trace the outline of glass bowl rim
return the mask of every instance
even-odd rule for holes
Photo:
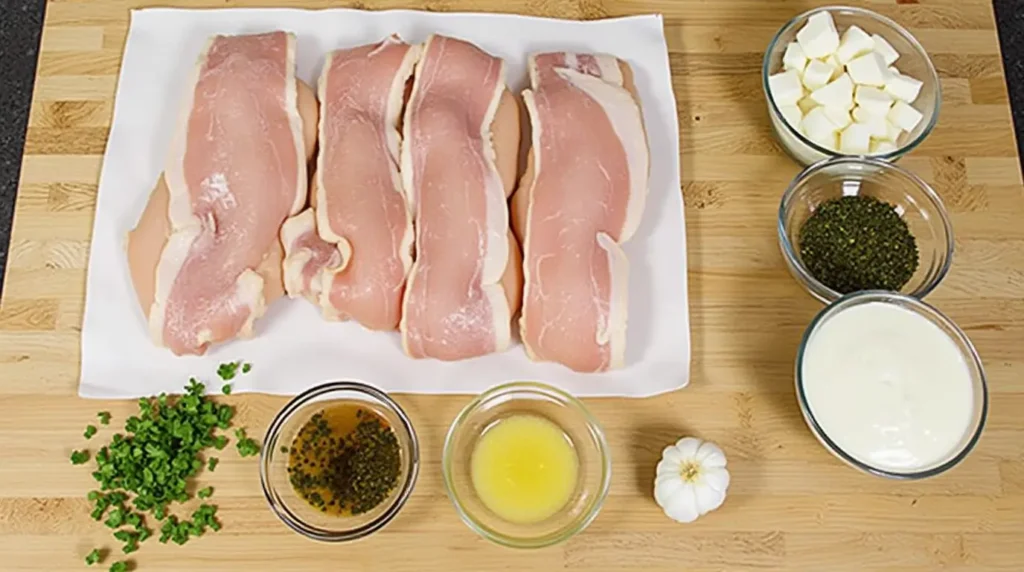
[[[807,289],[814,297],[827,304],[842,298],[842,294],[822,283],[809,272],[798,256],[794,247],[788,236],[786,220],[787,208],[794,199],[799,185],[806,179],[830,166],[847,164],[871,167],[891,171],[907,179],[921,190],[935,209],[941,222],[946,237],[945,244],[945,260],[933,279],[926,282],[908,295],[922,299],[932,292],[944,279],[951,267],[954,255],[955,243],[952,225],[947,209],[939,196],[931,186],[916,174],[896,164],[876,157],[860,156],[837,156],[821,160],[807,167],[795,176],[783,194],[781,199],[777,217],[777,232],[784,256],[797,273]]]
[[[911,45],[923,58],[926,63],[929,74],[928,78],[935,90],[935,100],[930,119],[917,137],[894,150],[888,153],[869,155],[851,155],[825,148],[812,141],[790,125],[788,121],[778,121],[788,133],[796,137],[798,141],[828,158],[851,157],[873,157],[888,160],[895,160],[910,152],[921,144],[930,134],[937,123],[941,107],[942,97],[941,82],[933,62],[925,49],[911,33],[892,19],[873,11],[858,7],[838,5],[829,5],[808,10],[795,16],[781,26],[769,43],[763,57],[762,66],[762,88],[769,105],[775,117],[781,118],[782,114],[772,95],[768,85],[770,56],[784,33],[794,27],[803,20],[819,12],[838,11],[852,12],[875,20],[892,29]]]
[[[986,374],[980,357],[972,342],[955,322],[935,307],[913,296],[882,290],[864,290],[845,295],[821,309],[807,327],[801,339],[795,362],[795,382],[798,399],[805,421],[811,430],[834,455],[863,472],[884,478],[907,481],[924,479],[944,473],[961,463],[973,450],[979,441],[987,421],[989,398]],[[807,400],[803,382],[802,364],[808,341],[819,325],[836,313],[845,308],[873,301],[882,301],[886,303],[898,303],[905,308],[909,307],[913,312],[939,322],[950,330],[959,349],[966,359],[972,362],[978,373],[977,377],[971,376],[975,388],[980,385],[982,400],[977,426],[971,436],[958,452],[940,465],[928,469],[910,472],[899,472],[878,468],[857,459],[836,444],[821,427]]]
[[[397,516],[411,495],[417,481],[420,462],[420,448],[417,434],[412,423],[401,406],[384,391],[367,383],[356,380],[338,380],[321,383],[293,397],[276,415],[266,431],[260,455],[260,483],[265,498],[273,513],[294,532],[313,540],[336,543],[357,540],[368,536],[381,529]],[[402,487],[392,504],[378,517],[356,528],[330,530],[311,525],[295,514],[277,497],[276,488],[271,486],[269,475],[269,459],[273,452],[268,450],[268,443],[276,439],[287,422],[306,405],[316,398],[337,391],[355,392],[376,400],[386,409],[397,416],[402,426],[409,436],[408,446],[410,459],[408,471],[402,476]]]
[[[442,473],[446,493],[463,523],[479,535],[497,544],[513,548],[541,548],[557,544],[568,539],[587,528],[598,515],[610,490],[612,466],[610,449],[602,427],[598,420],[580,400],[563,390],[551,385],[534,381],[515,381],[495,385],[478,395],[465,406],[450,424],[444,443],[442,457]],[[455,436],[468,417],[489,400],[517,390],[526,390],[530,392],[552,394],[566,402],[570,408],[581,414],[585,421],[590,435],[596,443],[601,456],[601,481],[600,488],[586,512],[569,526],[550,534],[537,538],[516,538],[505,536],[485,526],[466,510],[455,491],[452,474],[453,451]]]

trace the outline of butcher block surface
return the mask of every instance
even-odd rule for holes
[[[612,489],[600,515],[586,531],[558,546],[532,551],[505,550],[477,536],[462,524],[444,492],[440,469],[441,448],[448,425],[470,396],[397,396],[419,430],[423,463],[417,488],[402,513],[384,531],[351,545],[316,544],[291,532],[270,513],[261,494],[256,461],[226,449],[216,472],[201,479],[215,488],[223,530],[179,546],[147,542],[132,557],[140,571],[373,570],[640,570],[647,572],[731,570],[824,571],[899,570],[1020,570],[1024,561],[1024,194],[990,0],[849,1],[887,15],[910,29],[930,53],[942,79],[943,106],[932,136],[900,163],[931,183],[950,209],[957,243],[952,270],[928,300],[960,325],[976,345],[987,370],[991,407],[985,433],[971,457],[946,475],[919,482],[893,482],[857,473],[824,451],[802,421],[793,388],[793,364],[802,331],[821,307],[787,273],[776,240],[776,213],[781,194],[799,168],[773,140],[760,83],[761,54],[777,29],[793,15],[824,2],[791,0],[526,0],[430,1],[170,0],[159,6],[202,7],[417,8],[435,11],[500,11],[576,20],[644,13],[663,13],[679,113],[683,196],[686,207],[693,378],[688,388],[652,399],[588,399],[586,403],[605,426],[614,462]],[[122,554],[109,529],[89,518],[90,468],[69,463],[70,452],[110,438],[110,427],[87,443],[81,434],[99,410],[111,411],[116,427],[137,410],[135,401],[89,401],[76,397],[86,267],[97,185],[131,8],[149,4],[126,0],[51,0],[47,9],[0,316],[0,551],[3,570],[78,570],[92,547],[113,548],[108,564]],[[714,440],[727,454],[732,481],[724,506],[689,526],[670,522],[652,500],[653,474],[662,448],[685,434]],[[286,398],[247,395],[222,398],[238,407],[238,423],[260,436]]]

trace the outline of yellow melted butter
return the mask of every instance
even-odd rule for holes
[[[528,524],[543,521],[560,511],[572,497],[577,482],[578,458],[570,440],[559,427],[547,419],[534,415],[515,415],[503,419],[486,429],[475,445],[471,461],[471,475],[474,488],[482,503],[500,518],[513,523]]]

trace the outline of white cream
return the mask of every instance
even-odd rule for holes
[[[870,302],[841,310],[817,326],[805,347],[801,373],[808,407],[824,433],[841,449],[856,459],[872,467],[897,472],[908,472],[929,467],[946,460],[960,448],[971,426],[974,394],[970,369],[954,340],[929,319],[895,304]]]

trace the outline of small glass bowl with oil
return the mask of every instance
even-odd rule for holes
[[[534,382],[513,382],[491,388],[469,403],[454,420],[447,434],[442,459],[443,477],[447,493],[464,523],[480,535],[498,544],[518,548],[538,548],[563,542],[586,528],[597,516],[607,495],[611,480],[611,458],[603,431],[597,420],[581,402],[557,388]]]
[[[316,386],[297,396],[285,405],[272,422],[264,439],[260,463],[260,476],[263,493],[275,515],[291,529],[313,540],[329,542],[343,542],[366,537],[387,525],[400,511],[411,494],[417,479],[419,467],[419,444],[413,425],[401,407],[384,392],[370,385],[355,381],[335,381]],[[342,475],[354,467],[360,471],[362,481],[371,480],[376,488],[373,496],[345,500],[346,482]],[[373,443],[376,454],[359,456],[358,464],[345,454],[346,448],[360,439]]]

